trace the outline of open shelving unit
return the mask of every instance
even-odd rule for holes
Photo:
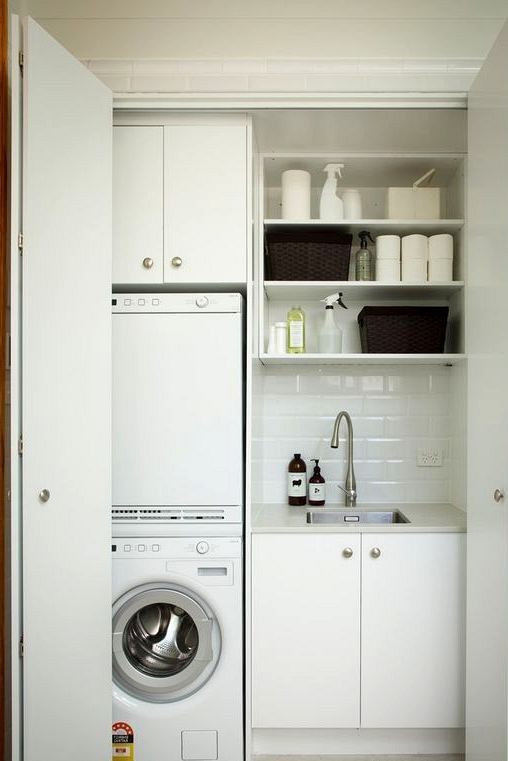
[[[463,154],[424,155],[404,154],[356,154],[335,156],[328,154],[297,154],[293,155],[269,153],[260,155],[259,202],[258,299],[259,330],[258,357],[264,365],[375,365],[428,364],[453,365],[465,359],[462,322],[464,286],[462,258],[463,212]],[[354,280],[354,254],[359,246],[358,232],[365,229],[374,237],[385,234],[407,235],[417,233],[428,235],[451,233],[454,239],[454,280],[450,282],[430,283],[387,282],[358,282]],[[445,305],[449,307],[448,335],[444,354],[377,354],[361,352],[357,316],[363,307],[368,305]],[[331,229],[353,234],[348,281],[314,281],[270,280],[264,278],[264,236],[266,232],[290,232],[297,237],[300,229],[308,234],[309,230]],[[354,187],[360,189],[365,217],[360,219],[344,219],[334,224],[317,218],[297,220],[279,218],[281,210],[281,173],[290,168],[304,169],[311,173],[311,215],[318,217],[319,199],[324,179],[323,167],[330,162],[345,163],[344,179],[340,181],[339,190]],[[407,187],[430,167],[436,167],[435,184],[441,188],[441,217],[437,219],[384,219],[387,187]],[[270,355],[266,353],[269,327],[275,321],[284,320],[288,310],[295,305],[301,306],[306,313],[307,352],[303,354]],[[336,313],[343,328],[343,354],[317,354],[316,332],[324,298],[335,292],[341,292],[349,312],[338,309]]]

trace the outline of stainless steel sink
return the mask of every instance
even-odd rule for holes
[[[386,524],[411,523],[399,510],[381,510],[359,509],[351,508],[334,510],[328,509],[324,510],[308,510],[306,520],[308,524],[343,524],[347,525],[364,524]]]

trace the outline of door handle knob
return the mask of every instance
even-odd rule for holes
[[[50,498],[50,491],[47,489],[42,489],[39,493],[39,498],[41,502],[46,503]]]
[[[504,499],[504,493],[501,489],[496,489],[493,496],[496,503],[498,503]]]
[[[142,263],[144,268],[149,269],[150,269],[153,267],[154,261],[152,258],[148,257],[144,258]]]
[[[183,262],[181,257],[177,256],[176,256],[172,258],[171,263],[174,267],[179,267],[181,266]]]
[[[342,553],[344,557],[349,559],[350,558],[353,556],[353,552],[352,548],[348,547],[346,547],[345,549],[344,547],[343,553]]]
[[[377,547],[373,547],[375,548],[372,548],[370,553],[372,557],[376,559],[380,557],[381,553],[381,550]]]

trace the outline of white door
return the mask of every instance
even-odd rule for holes
[[[360,692],[360,535],[330,534],[288,534],[252,535],[252,726],[256,728],[355,728],[359,726]]]
[[[508,679],[507,666],[508,628],[508,229],[507,199],[508,195],[508,25],[505,25],[485,64],[475,81],[469,95],[468,176],[468,292],[467,315],[468,386],[468,527],[467,718],[466,748],[468,761],[498,761],[507,757],[507,720]],[[506,495],[498,503],[494,495],[496,488]]]
[[[366,728],[447,728],[464,727],[465,621],[465,536],[459,533],[415,534],[406,535],[362,534],[362,598],[361,609],[362,631],[361,654],[361,727]]]
[[[164,200],[165,212],[164,281],[171,283],[240,283],[246,280],[247,222],[247,129],[245,124],[221,124],[212,125],[173,125],[165,127],[164,163]]]
[[[113,130],[113,283],[118,284],[145,284],[162,283],[163,277],[163,126],[116,126]]]
[[[110,566],[110,350],[111,172],[112,99],[110,91],[29,18],[24,26],[23,164],[22,367],[21,397],[24,449],[22,458],[23,584],[24,658],[23,662],[24,760],[107,759],[110,750],[111,680],[110,639],[111,615]]]

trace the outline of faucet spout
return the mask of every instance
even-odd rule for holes
[[[339,487],[345,494],[345,507],[354,507],[356,504],[357,493],[353,462],[353,428],[351,418],[347,411],[340,411],[336,418],[333,430],[331,442],[330,444],[331,448],[338,448],[339,440],[339,432],[340,424],[343,418],[347,421],[347,466],[345,482],[343,487],[339,485]]]

